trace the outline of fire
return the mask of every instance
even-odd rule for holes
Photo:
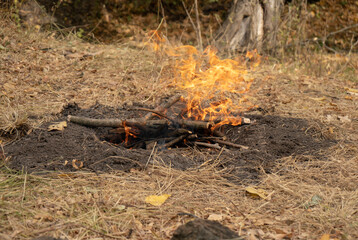
[[[127,121],[123,121],[123,125],[122,123],[125,133],[125,144],[128,145],[129,136],[133,136],[131,137],[136,138],[139,133],[138,132],[136,128],[128,126],[126,122]]]
[[[209,46],[204,52],[198,51],[195,47],[186,45],[180,47],[172,48],[165,46],[165,40],[158,35],[157,31],[152,33],[154,41],[154,50],[164,49],[166,54],[174,61],[174,78],[172,82],[173,86],[184,91],[186,94],[185,98],[186,106],[186,117],[191,119],[217,122],[213,129],[225,124],[240,125],[242,120],[232,116],[233,113],[239,113],[255,106],[248,101],[248,92],[254,79],[248,78],[247,63],[243,61],[228,59],[221,59],[216,55],[216,51]],[[254,59],[252,67],[256,67],[259,63],[260,57],[256,51],[246,53],[246,59]]]

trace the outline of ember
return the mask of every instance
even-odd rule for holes
[[[230,125],[234,126],[251,123],[248,118],[236,117],[241,113],[255,107],[248,99],[248,93],[253,80],[247,77],[247,62],[243,60],[219,59],[214,50],[209,47],[203,52],[199,52],[194,46],[184,46],[173,48],[166,44],[165,40],[159,36],[158,32],[153,32],[151,37],[154,49],[165,53],[169,59],[174,72],[171,85],[180,91],[182,95],[176,95],[155,109],[138,108],[130,110],[150,112],[141,118],[120,120],[116,119],[101,120],[81,118],[69,115],[69,121],[88,126],[97,126],[116,127],[110,133],[117,135],[115,142],[129,148],[150,148],[157,144],[166,148],[177,146],[188,146],[193,145],[221,149],[222,145],[239,148],[246,147],[226,141],[225,135],[221,130],[223,125]],[[246,59],[255,59],[253,66],[257,66],[260,58],[256,51],[247,53]]]

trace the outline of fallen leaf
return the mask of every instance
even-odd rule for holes
[[[334,117],[331,115],[327,115],[327,121],[330,122],[334,120]]]
[[[35,215],[34,218],[41,221],[42,222],[46,221],[47,222],[51,222],[55,219],[48,213],[39,213]]]
[[[346,123],[350,123],[351,122],[351,118],[350,120],[348,116],[338,116],[338,118],[341,122]]]
[[[114,208],[117,210],[122,211],[126,209],[126,206],[124,205],[119,205]]]
[[[257,189],[253,187],[248,187],[244,189],[252,196],[257,197],[257,196],[263,199],[267,199],[268,194],[267,193],[265,190],[261,189]]]
[[[321,200],[322,202],[322,197],[318,196],[320,195],[315,195],[313,196],[312,196],[311,200],[305,204],[304,205],[305,208],[307,209],[315,206],[319,204],[320,204]]]
[[[321,240],[330,240],[330,234],[323,234],[320,239]]]
[[[358,89],[349,88],[345,88],[345,89],[347,92],[348,93],[354,95],[358,95]]]
[[[63,122],[60,122],[53,124],[48,127],[48,131],[63,131],[66,126],[67,128],[67,122],[65,121],[61,121]]]
[[[268,219],[262,218],[260,218],[254,222],[255,226],[270,225],[276,224],[277,222],[267,218]]]
[[[333,134],[334,132],[334,128],[333,127],[329,127],[328,129],[330,134]]]
[[[152,195],[148,196],[145,198],[145,202],[150,204],[154,206],[160,206],[172,195],[168,194],[164,194],[159,196],[157,195]]]
[[[5,83],[3,86],[3,88],[7,91],[12,91],[16,90],[16,86],[14,84],[10,83]]]
[[[223,220],[223,215],[221,214],[210,214],[208,218],[207,217],[208,220],[219,221]]]

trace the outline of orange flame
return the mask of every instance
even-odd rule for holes
[[[186,114],[188,118],[192,118],[196,120],[205,120],[214,121],[220,118],[220,122],[213,127],[214,129],[225,124],[237,125],[241,125],[241,119],[232,117],[232,113],[247,110],[255,106],[248,101],[247,94],[254,80],[247,77],[247,69],[246,62],[237,60],[227,59],[222,60],[216,55],[216,51],[209,47],[202,53],[198,51],[195,47],[187,45],[175,48],[165,47],[165,41],[157,32],[153,33],[154,39],[154,49],[164,48],[166,54],[174,59],[174,72],[175,76],[172,84],[176,87],[185,91],[186,95],[185,100],[187,104]],[[255,67],[259,65],[260,57],[256,51],[246,53],[246,58],[253,62],[252,66]]]
[[[123,121],[122,125],[123,125],[125,132],[125,142],[126,146],[128,144],[129,136],[133,136],[131,137],[136,138],[139,133],[138,132],[136,128],[128,126],[126,122],[127,121]]]

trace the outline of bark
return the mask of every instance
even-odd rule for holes
[[[274,48],[276,43],[276,37],[279,24],[282,2],[282,0],[235,0],[228,16],[221,28],[218,31],[215,41],[215,45],[219,51],[227,50],[230,51],[245,51],[255,49],[260,51]]]

